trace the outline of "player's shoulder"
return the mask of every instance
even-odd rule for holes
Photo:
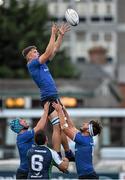
[[[24,132],[26,134],[34,134],[34,129],[31,129]]]
[[[77,142],[78,141],[82,139],[82,140],[87,136],[84,136],[79,130],[75,135],[73,139],[73,141]]]
[[[52,157],[57,157],[58,159],[59,155],[55,150],[54,150],[50,148],[48,148],[51,153]]]
[[[45,145],[43,145],[39,147],[42,148],[44,150],[51,152],[52,149],[49,147]]]
[[[27,130],[22,133],[18,135],[18,138],[28,138],[29,140],[30,137],[34,137],[34,129],[30,129],[32,130]]]
[[[45,152],[50,151],[50,148],[45,145],[37,145],[35,144],[31,147],[35,150],[39,150],[37,151]]]
[[[82,136],[82,133],[79,131],[78,130],[74,136],[74,138],[77,137]]]
[[[35,58],[35,59],[30,60],[27,62],[27,66],[30,67],[30,66],[40,64],[39,58]]]
[[[47,146],[43,146],[45,145],[41,146],[44,151],[45,151],[52,156],[56,153],[58,153],[56,151]]]

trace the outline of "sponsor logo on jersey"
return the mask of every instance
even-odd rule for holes
[[[46,69],[48,68],[44,69],[45,72],[50,70]]]
[[[41,152],[39,153],[43,152],[41,153],[47,153],[47,151],[45,150],[35,150],[35,152]]]

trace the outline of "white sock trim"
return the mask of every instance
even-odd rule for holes
[[[52,125],[55,125],[59,124],[59,119],[60,118],[56,117],[50,120],[50,121]]]

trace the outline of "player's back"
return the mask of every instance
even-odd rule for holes
[[[52,164],[53,160],[52,162],[52,156],[51,152],[48,147],[43,145],[39,146],[35,145],[34,147],[29,150],[27,155],[28,155],[29,166],[29,170],[28,179],[48,179],[50,178],[50,174],[49,173],[51,172]]]
[[[17,139],[17,145],[19,153],[20,159],[20,164],[19,169],[26,171],[28,171],[28,167],[27,154],[28,150],[31,148],[34,143],[34,131],[33,129],[31,130],[26,130],[25,132],[18,134]]]
[[[94,143],[93,142],[93,138],[90,136],[85,136],[80,132],[78,132],[75,137],[74,140],[76,144],[75,145],[75,159],[77,172],[79,176],[85,175],[90,173],[94,172],[94,170],[92,160],[92,152]]]
[[[39,87],[41,96],[41,100],[45,100],[47,98],[45,97],[49,97],[55,95],[59,94],[58,93],[57,90],[56,85],[53,78],[52,78],[51,74],[47,65],[47,63],[41,64],[39,61],[39,59],[35,59],[33,60],[29,63],[27,64],[28,70],[32,77],[34,81],[37,85]]]

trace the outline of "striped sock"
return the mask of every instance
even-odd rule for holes
[[[52,124],[52,125],[56,125],[59,124],[59,119],[60,118],[56,117],[50,120]]]

